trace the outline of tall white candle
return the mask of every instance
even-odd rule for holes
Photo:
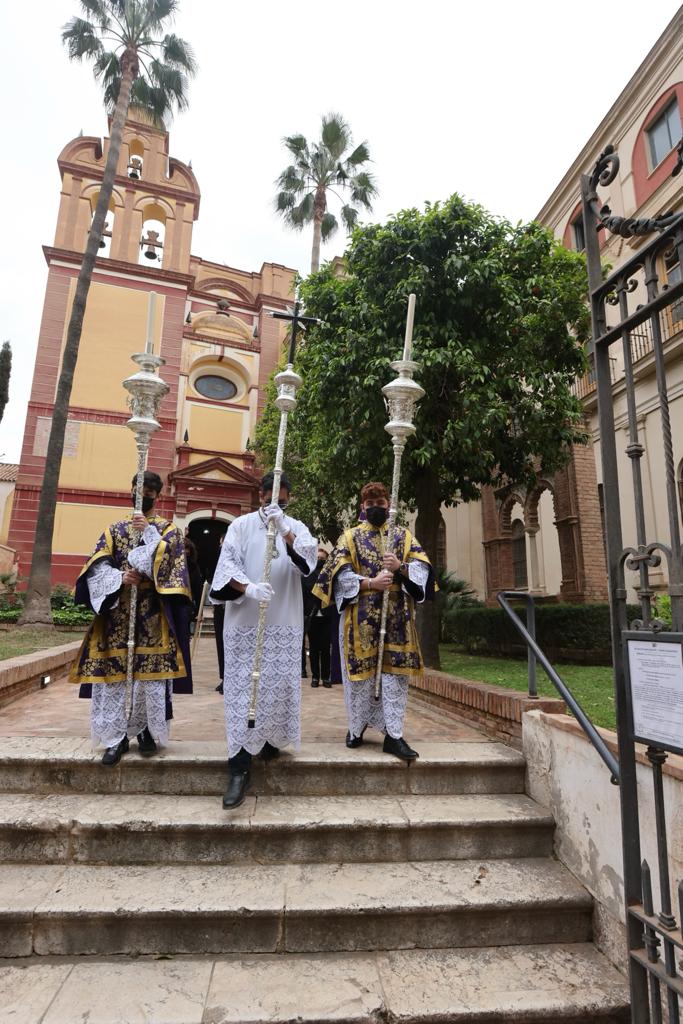
[[[409,297],[405,336],[403,358],[405,360],[410,360],[412,351],[412,341],[414,317],[416,297],[415,293],[410,293]]]
[[[157,294],[152,291],[149,295],[145,352],[152,355],[154,351],[154,329],[156,305]]]

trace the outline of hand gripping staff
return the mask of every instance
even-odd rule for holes
[[[158,376],[157,369],[165,364],[165,360],[154,354],[153,338],[156,302],[156,293],[151,291],[148,312],[145,351],[132,356],[133,361],[142,368],[122,383],[130,395],[128,400],[131,416],[126,425],[134,432],[137,450],[137,472],[134,509],[141,514],[145,471],[147,462],[151,435],[161,427],[156,417],[161,399],[169,392],[169,386]],[[129,722],[132,712],[135,640],[138,586],[132,585],[130,599],[129,628],[127,645],[126,716]],[[133,531],[133,544],[139,540],[137,531]]]
[[[413,380],[413,375],[420,365],[411,359],[413,327],[416,295],[412,292],[409,297],[403,355],[402,359],[392,362],[391,367],[399,373],[398,377],[382,388],[390,418],[384,429],[391,435],[394,454],[394,460],[386,545],[382,544],[382,554],[391,547],[389,540],[397,516],[401,462],[407,439],[415,432],[414,420],[415,408],[425,393],[421,386]],[[389,599],[389,590],[384,590],[382,597],[380,628],[374,694],[375,700],[380,700],[382,672]]]
[[[292,325],[288,359],[286,369],[276,375],[275,380],[278,390],[275,403],[280,412],[280,420],[274,471],[273,485],[271,502],[276,505],[279,499],[288,417],[289,413],[296,407],[296,394],[303,381],[293,368],[299,325],[310,325],[320,323],[319,319],[300,315],[300,301],[295,301],[293,313],[270,313],[273,318],[290,321]],[[251,690],[248,714],[248,728],[255,728],[265,633],[265,627],[268,602],[262,600],[259,604],[259,611],[254,662],[251,678]],[[268,521],[264,565],[261,582],[270,583],[271,567],[275,547],[276,527],[272,519]]]

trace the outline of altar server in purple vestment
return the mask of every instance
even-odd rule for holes
[[[75,600],[95,613],[69,677],[72,682],[81,684],[80,697],[91,697],[91,729],[93,744],[106,747],[101,763],[114,766],[129,749],[129,737],[136,737],[141,755],[149,756],[168,743],[172,693],[192,693],[189,641],[189,624],[193,610],[183,534],[173,523],[154,513],[154,506],[162,487],[162,480],[155,472],[144,473],[143,511],[111,524],[102,535],[76,582]],[[127,668],[130,606],[132,584],[138,587],[132,691],[127,703]],[[136,477],[132,481],[134,505]]]
[[[414,760],[419,754],[406,743],[403,732],[410,677],[421,674],[423,663],[415,622],[415,603],[434,596],[434,574],[426,553],[407,529],[395,526],[388,530],[389,495],[384,483],[370,482],[361,491],[363,521],[343,534],[322,570],[313,591],[325,608],[334,602],[340,613],[338,638],[341,668],[348,722],[346,746],[355,749],[362,744],[365,731],[369,725],[384,734],[383,751],[406,761]],[[383,593],[389,590],[389,600],[379,701],[374,695]]]
[[[272,504],[273,474],[268,472],[261,481],[258,510],[240,517],[231,523],[222,546],[211,590],[211,600],[225,603],[224,628],[225,660],[224,696],[230,779],[223,801],[225,809],[237,808],[243,801],[249,784],[252,755],[259,754],[266,759],[278,756],[280,748],[290,745],[298,750],[300,744],[301,654],[303,635],[303,603],[301,578],[311,573],[317,564],[317,542],[303,523],[285,514],[291,488],[285,475],[281,477],[279,504]],[[260,601],[268,602],[255,728],[248,728],[248,717]],[[270,584],[260,582],[264,566],[267,526],[272,519],[277,530],[275,552],[271,567]]]

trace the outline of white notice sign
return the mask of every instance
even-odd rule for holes
[[[638,738],[666,748],[683,748],[683,649],[680,643],[628,640],[628,648],[634,728],[634,735]]]

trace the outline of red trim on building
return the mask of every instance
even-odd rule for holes
[[[640,208],[670,176],[676,162],[676,147],[678,140],[674,141],[674,148],[654,169],[650,167],[647,132],[675,95],[677,97],[680,116],[683,120],[683,82],[679,82],[666,89],[650,109],[643,122],[633,147],[632,162],[636,208]]]

